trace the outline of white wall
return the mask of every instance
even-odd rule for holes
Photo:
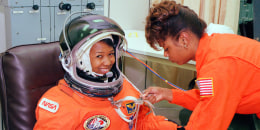
[[[110,0],[109,5],[109,12],[108,16],[114,20],[125,30],[144,30],[145,24],[145,19],[148,14],[149,8],[150,0]]]
[[[5,20],[4,11],[4,7],[0,5],[0,53],[5,51],[6,50],[6,46],[5,31]]]

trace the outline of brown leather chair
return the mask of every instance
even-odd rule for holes
[[[9,49],[5,52],[0,54],[0,81],[1,89],[0,87],[1,102],[2,116],[4,128],[7,130],[32,130],[36,120],[35,117],[35,109],[38,101],[42,94],[51,87],[57,84],[59,79],[63,78],[64,71],[59,61],[59,57],[60,51],[58,42],[51,43],[44,43],[28,45],[24,45],[16,47]]]

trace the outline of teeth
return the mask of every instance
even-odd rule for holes
[[[109,72],[109,69],[101,69],[101,71],[105,73]]]

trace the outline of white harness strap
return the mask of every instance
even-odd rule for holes
[[[152,106],[153,108],[153,106],[149,101],[141,99],[142,98],[137,99],[136,97],[130,96],[126,96],[126,97],[117,101],[114,101],[113,98],[108,98],[108,99],[114,107],[115,110],[122,119],[128,123],[129,123],[130,126],[133,125],[133,121],[135,120],[136,124],[135,122],[135,126],[136,128],[137,118],[139,113],[140,107],[142,104],[143,106],[145,102],[146,103],[151,107]],[[135,112],[133,115],[129,116],[125,115],[120,108],[122,107],[122,103],[125,101],[133,101],[135,104],[136,105]]]
[[[115,110],[122,119],[129,123],[134,120],[137,116],[139,111],[140,105],[144,104],[143,103],[143,101],[134,97],[130,96],[128,96],[123,99],[121,99],[117,101],[115,101],[115,106],[116,104]],[[133,117],[131,116],[127,116],[123,113],[121,109],[120,109],[122,102],[123,102],[126,101],[133,101],[135,103],[136,107],[135,113]]]
[[[134,119],[136,123],[135,124],[135,129],[136,127],[137,119],[139,112],[140,106],[145,104],[146,103],[151,109],[155,107],[147,100],[143,100],[142,98],[138,98],[131,96],[126,96],[126,97],[117,101],[115,101],[114,102],[113,97],[108,98],[108,99],[114,107],[115,110],[122,119],[128,123],[130,124],[128,125],[133,125],[133,123]],[[122,103],[125,101],[133,101],[135,104],[136,105],[135,112],[133,115],[129,116],[125,115],[120,108],[122,107]],[[141,94],[142,94],[141,92],[134,84],[129,81],[127,77],[123,74],[122,74],[125,79]]]

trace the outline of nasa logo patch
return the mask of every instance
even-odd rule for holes
[[[44,109],[50,112],[55,113],[56,113],[59,107],[59,104],[57,102],[50,100],[46,98],[42,98],[42,99],[39,104],[39,107]]]
[[[103,115],[97,115],[90,117],[84,122],[83,126],[85,129],[86,130],[105,130],[109,127],[110,123],[110,122],[109,118]]]

